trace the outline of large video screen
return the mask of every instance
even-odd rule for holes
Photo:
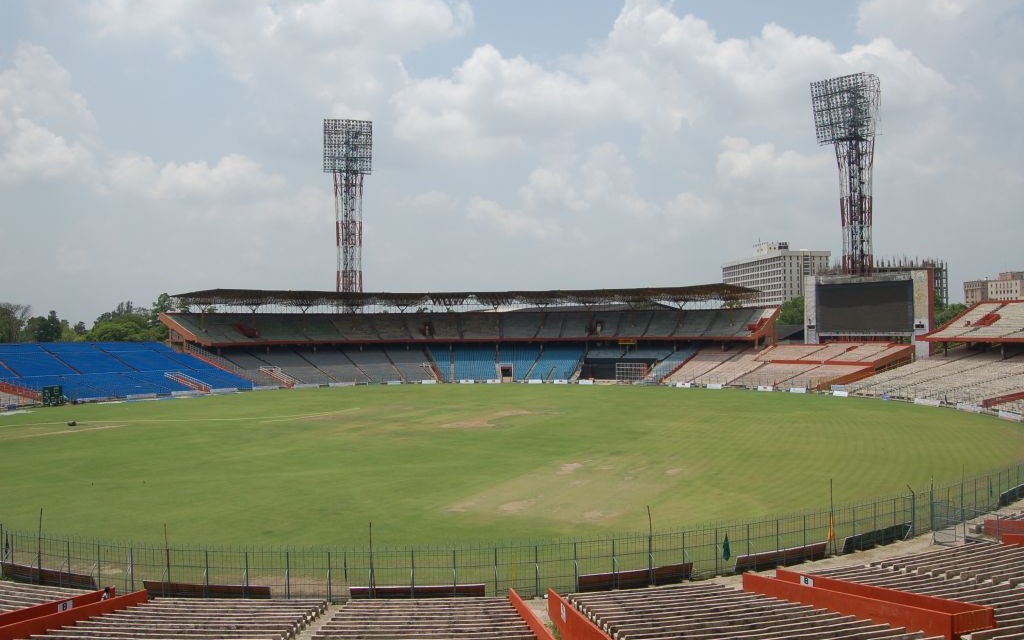
[[[817,310],[817,329],[819,333],[841,332],[912,333],[914,324],[913,309],[913,282],[909,280],[831,284],[820,285],[816,290]]]

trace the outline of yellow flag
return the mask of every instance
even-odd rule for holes
[[[834,540],[835,536],[833,518],[834,517],[830,514],[829,524],[828,537],[828,541]]]

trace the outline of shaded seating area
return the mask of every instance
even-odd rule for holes
[[[244,638],[254,640],[273,640],[293,638],[316,617],[326,610],[326,602],[313,600],[217,600],[158,598],[144,604],[79,622],[74,625],[50,631],[44,635],[33,637],[74,639],[119,638],[159,638],[171,640],[193,638]]]
[[[368,638],[383,640],[410,638],[453,638],[535,640],[535,635],[506,598],[459,598],[403,600],[352,600],[335,613],[331,620],[313,634],[313,638],[318,640]]]

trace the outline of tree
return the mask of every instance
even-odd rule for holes
[[[136,314],[129,316],[117,317],[97,322],[87,336],[89,340],[109,342],[144,341],[151,341],[157,339],[148,324],[146,316],[141,314]]]
[[[23,305],[14,303],[0,302],[0,342],[18,342],[22,337],[22,333],[29,318],[31,313],[31,307],[28,305]]]
[[[166,326],[159,321],[159,317],[160,313],[167,313],[173,311],[173,305],[170,296],[166,292],[162,292],[151,306],[149,324],[154,333],[156,340],[166,340],[168,336],[169,332]]]
[[[51,310],[46,317],[39,317],[37,322],[34,327],[33,339],[37,342],[56,342],[61,336],[61,322],[57,315],[56,311]]]
[[[960,303],[953,303],[948,305],[939,300],[935,300],[934,306],[935,326],[939,328],[952,320],[967,309],[967,305]]]
[[[778,324],[792,325],[798,325],[803,326],[804,322],[804,310],[805,300],[803,296],[798,296],[783,303],[780,308],[780,312],[777,321]]]
[[[121,301],[113,310],[100,315],[87,335],[88,340],[103,341],[161,341],[167,338],[168,330],[159,320],[159,314],[174,309],[170,296],[162,292],[148,309],[144,307],[135,307],[132,301]]]

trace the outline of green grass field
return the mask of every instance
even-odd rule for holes
[[[46,531],[109,539],[162,542],[165,522],[173,544],[256,545],[359,545],[371,520],[376,542],[395,546],[450,542],[495,542],[646,529],[649,504],[656,529],[827,506],[830,477],[838,504],[903,491],[907,483],[923,489],[931,478],[949,481],[1024,458],[1024,427],[989,417],[883,401],[749,392],[636,387],[438,385],[273,391],[194,399],[53,408],[0,417],[1,523],[34,531],[41,507]]]

